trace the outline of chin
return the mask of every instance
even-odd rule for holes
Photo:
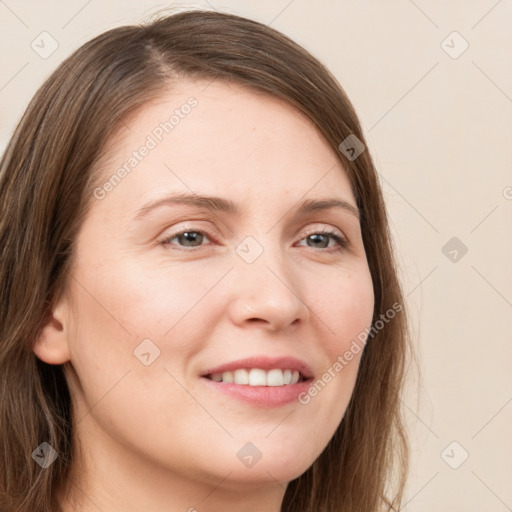
[[[313,463],[321,452],[320,448],[314,450],[310,443],[298,443],[294,446],[290,446],[281,438],[277,438],[271,444],[268,439],[257,440],[253,443],[249,442],[243,445],[237,444],[234,460],[231,454],[224,458],[224,464],[216,464],[215,470],[225,476],[230,473],[229,480],[238,484],[244,484],[248,487],[265,484],[287,483],[302,475]]]
[[[269,485],[273,487],[277,484],[286,484],[302,475],[311,465],[313,461],[305,461],[295,460],[294,465],[289,465],[283,464],[279,461],[268,461],[264,463],[262,459],[250,469],[242,466],[231,468],[231,473],[227,479],[239,489],[242,486],[247,489],[265,486]]]

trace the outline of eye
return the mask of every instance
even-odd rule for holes
[[[301,241],[305,240],[314,243],[307,246],[320,249],[327,249],[327,252],[334,252],[343,250],[349,247],[349,241],[336,232],[327,230],[323,231],[314,231],[306,235]],[[204,230],[190,229],[183,230],[170,235],[159,242],[160,245],[169,246],[187,247],[193,249],[207,244],[202,243],[205,239],[209,239],[208,235]],[[328,247],[331,240],[335,241],[335,246]],[[172,242],[176,240],[177,244]]]
[[[195,229],[186,229],[188,230],[181,231],[171,235],[159,242],[162,246],[173,245],[177,245],[171,242],[176,239],[181,243],[184,243],[183,247],[199,247],[204,239],[209,237],[204,231]]]
[[[348,240],[341,236],[337,233],[333,231],[325,230],[327,231],[313,232],[311,233],[301,240],[312,241],[315,245],[311,247],[316,247],[322,249],[326,249],[330,241],[329,239],[334,240],[337,246],[329,248],[328,252],[332,252],[341,251],[348,248],[349,244]]]

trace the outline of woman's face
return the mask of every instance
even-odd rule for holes
[[[371,324],[374,301],[372,282],[364,249],[354,196],[340,161],[311,122],[290,105],[234,84],[183,81],[128,121],[110,148],[101,170],[102,180],[91,199],[93,203],[77,237],[77,257],[68,289],[59,306],[69,355],[66,372],[75,406],[76,428],[97,477],[112,478],[112,459],[118,471],[137,471],[140,478],[156,482],[162,475],[217,484],[223,479],[242,485],[291,481],[305,471],[322,452],[342,419],[354,387],[361,350],[340,370],[332,370],[360,333]],[[331,368],[330,376],[314,397],[304,392]],[[300,208],[308,203],[335,200],[347,203],[343,206]],[[296,369],[300,373],[299,382],[291,384]]]

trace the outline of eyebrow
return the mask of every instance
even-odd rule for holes
[[[225,198],[187,193],[168,196],[145,205],[135,214],[134,221],[146,216],[151,211],[164,205],[184,204],[208,211],[221,212],[237,215],[242,214],[242,209],[234,202]],[[323,199],[312,199],[306,200],[299,204],[296,210],[296,215],[303,215],[308,213],[336,208],[344,210],[356,217],[359,221],[360,217],[359,209],[346,201],[338,198],[327,198]]]

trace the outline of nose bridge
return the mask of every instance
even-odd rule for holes
[[[236,260],[233,278],[234,282],[234,311],[235,320],[239,322],[251,318],[257,318],[276,325],[285,325],[293,322],[298,318],[305,318],[307,308],[300,297],[300,281],[299,276],[292,275],[293,271],[282,246],[277,236],[277,232],[272,232],[246,236],[236,248]]]
[[[247,236],[240,242],[235,251],[238,256],[236,266],[241,278],[247,274],[251,280],[256,276],[262,278],[268,274],[273,275],[269,268],[279,275],[286,275],[289,271],[289,263],[287,263],[283,248],[277,234],[277,229],[266,233],[262,231]]]

